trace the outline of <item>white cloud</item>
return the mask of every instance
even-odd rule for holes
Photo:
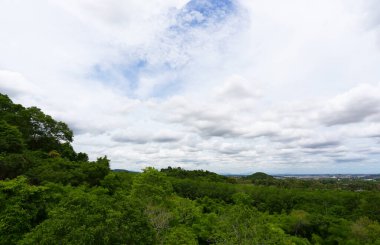
[[[167,143],[176,142],[180,141],[183,137],[179,133],[171,131],[165,130],[161,130],[157,132],[151,132],[151,130],[147,129],[143,132],[117,132],[112,136],[112,140],[123,143],[142,144],[151,143],[149,142],[163,143]]]
[[[137,170],[151,164],[157,167],[175,165],[190,168],[202,168],[219,172],[245,173],[253,171],[284,172],[352,172],[379,171],[380,71],[379,19],[378,2],[346,0],[310,2],[298,0],[286,3],[278,0],[262,1],[255,0],[223,1],[226,5],[221,10],[208,3],[209,13],[196,6],[201,2],[184,0],[124,1],[41,1],[31,3],[17,0],[0,2],[0,90],[16,101],[27,106],[36,105],[60,120],[66,121],[76,131],[75,148],[89,153],[92,158],[107,154],[111,158],[113,167]]]
[[[336,97],[329,102],[321,113],[321,118],[322,122],[329,126],[341,124],[355,123],[363,121],[372,117],[380,114],[380,86],[362,85],[354,88],[347,92]]]
[[[30,91],[34,91],[35,94],[37,94],[41,91],[32,84],[21,74],[20,73],[7,70],[0,70],[0,86],[2,90],[2,91],[10,96],[16,97],[24,95],[24,96]]]

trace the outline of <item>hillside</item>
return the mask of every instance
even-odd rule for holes
[[[110,160],[105,156],[101,156],[95,161],[89,161],[86,153],[75,152],[71,144],[75,136],[66,123],[56,120],[35,107],[27,108],[12,102],[8,96],[0,93],[0,245],[25,244],[361,244],[380,244],[380,190],[378,181],[369,182],[353,181],[350,187],[344,186],[339,182],[326,182],[315,180],[278,180],[269,175],[259,172],[243,178],[228,177],[204,170],[187,170],[176,167],[170,167],[159,170],[149,167],[140,173],[118,170],[110,171]]]

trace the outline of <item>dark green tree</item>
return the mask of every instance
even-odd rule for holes
[[[35,107],[26,108],[21,105],[13,103],[7,95],[0,94],[0,120],[2,120],[13,126],[16,126],[21,133],[27,148],[33,150],[42,150],[46,152],[53,150],[60,150],[60,145],[64,143],[70,143],[73,139],[73,133],[64,122],[56,121],[50,116],[43,113],[39,108]]]
[[[45,201],[45,195],[46,187],[38,187],[29,185],[25,177],[21,176],[15,179],[7,181],[0,181],[0,245],[7,245],[16,244],[17,241],[21,239],[24,234],[28,232],[46,218]]]
[[[87,189],[82,187],[73,189],[49,212],[49,218],[40,224],[27,234],[19,244],[139,244],[155,244],[155,234],[146,217],[141,206],[125,197],[119,197],[117,198],[107,195],[107,190],[100,188]]]
[[[18,129],[17,127],[13,126],[10,125],[3,120],[1,120],[0,123],[0,154],[3,153],[18,153],[22,152],[24,148],[24,144],[23,140],[22,135]]]

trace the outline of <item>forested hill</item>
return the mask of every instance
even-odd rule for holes
[[[296,244],[380,244],[380,207],[379,182],[352,182],[348,183],[298,180],[277,180],[263,173],[258,173],[242,178],[227,177],[203,170],[187,170],[169,167],[160,171],[153,168],[147,168],[141,173],[122,171],[110,171],[108,158],[102,155],[95,161],[89,161],[86,153],[76,153],[72,147],[73,133],[64,122],[58,122],[35,107],[26,108],[11,101],[8,96],[0,94],[0,245],[25,244]]]
[[[109,173],[109,160],[105,157],[101,157],[95,162],[89,162],[88,157],[86,153],[76,153],[71,144],[73,137],[73,133],[65,123],[56,121],[50,116],[45,114],[38,108],[34,107],[26,108],[21,105],[13,103],[6,95],[0,94],[0,148],[1,152],[0,165],[0,179],[13,178],[22,175],[28,177],[29,181],[34,184],[39,184],[50,181],[61,183],[65,185],[69,184],[75,186],[82,184],[98,185],[103,178]]]

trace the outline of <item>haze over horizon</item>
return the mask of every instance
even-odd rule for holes
[[[75,131],[74,146],[77,151],[87,152],[91,159],[105,155],[109,156],[113,169],[141,170],[147,166],[159,168],[170,166],[188,169],[203,169],[219,173],[244,174],[260,171],[274,174],[289,173],[293,174],[380,173],[380,2],[373,0],[270,1],[246,0],[200,0],[102,1],[98,0],[36,1],[4,0],[0,4],[0,92],[8,94],[14,102],[29,106],[36,106],[57,119],[65,122]]]

